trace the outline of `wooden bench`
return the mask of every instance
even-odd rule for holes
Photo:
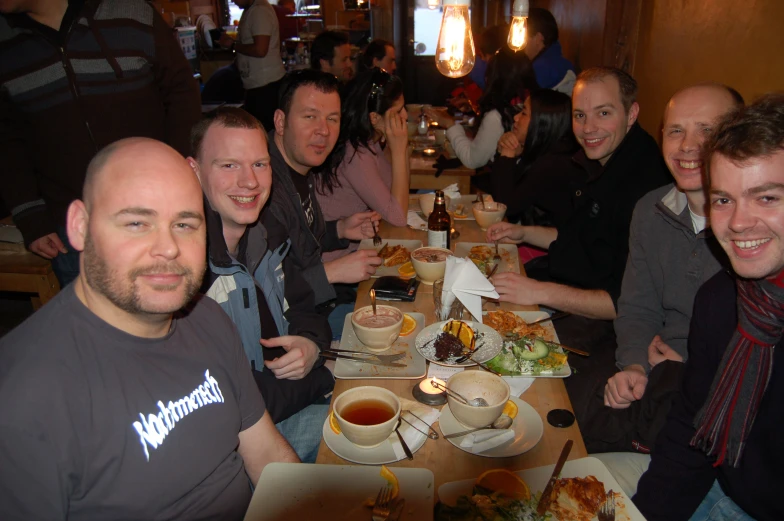
[[[34,295],[31,300],[34,309],[38,309],[56,295],[60,291],[60,286],[51,266],[51,262],[24,249],[22,245],[6,243],[0,243],[0,291],[29,293]]]

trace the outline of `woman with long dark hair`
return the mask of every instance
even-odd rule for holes
[[[330,157],[317,172],[317,198],[327,221],[336,220],[364,211],[375,210],[385,220],[395,226],[405,226],[408,208],[409,177],[407,120],[402,81],[378,67],[361,74],[346,87],[342,95],[341,127],[338,141]],[[355,244],[348,249],[325,253],[324,260],[331,260],[357,249]]]
[[[583,176],[581,169],[575,167],[571,159],[578,147],[571,130],[571,99],[565,94],[547,89],[532,91],[521,105],[514,119],[512,130],[501,137],[498,143],[498,156],[494,162],[491,174],[491,192],[495,200],[506,205],[510,222],[521,221],[526,225],[558,226],[571,214],[571,182]]]
[[[527,92],[538,89],[531,60],[522,52],[514,52],[504,46],[489,60],[486,78],[487,88],[478,103],[478,115],[474,127],[474,139],[469,138],[461,125],[455,123],[454,118],[445,112],[433,109],[426,109],[426,113],[442,127],[447,129],[446,135],[453,147],[457,156],[466,167],[479,168],[485,165],[494,157],[499,138],[507,131],[511,129],[513,123],[511,109],[513,100],[525,98]]]

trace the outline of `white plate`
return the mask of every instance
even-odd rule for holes
[[[616,521],[645,521],[645,519],[601,461],[592,457],[587,457],[566,462],[559,476],[566,478],[594,476],[600,481],[604,483],[605,491],[611,490],[621,495],[615,499],[616,509]],[[541,467],[514,472],[523,478],[530,488],[532,493],[541,493],[544,489],[552,474],[555,464]],[[439,501],[449,505],[455,505],[459,496],[471,493],[475,480],[471,479],[442,484],[438,490]]]
[[[394,240],[396,239],[383,240],[382,244],[377,247],[373,245],[373,239],[365,239],[360,242],[359,247],[360,250],[375,250],[377,253],[387,243],[389,247],[401,245],[408,249],[410,253],[423,246],[422,241],[420,240]],[[386,266],[382,265],[378,267],[372,278],[377,278],[383,276],[391,276],[400,277],[398,270],[403,265],[401,264],[394,266]]]
[[[325,465],[282,463],[270,463],[264,468],[245,517],[245,521],[277,521],[285,519],[316,519],[320,521],[367,521],[371,515],[371,509],[361,504],[369,497],[376,497],[380,488],[388,483],[380,476],[379,467],[339,465]],[[405,504],[399,519],[431,521],[433,517],[434,476],[430,470],[418,468],[393,468],[393,472],[398,479],[400,488],[399,497],[405,499]]]
[[[435,349],[432,344],[425,346],[438,336],[442,331],[442,326],[448,321],[442,321],[430,325],[424,328],[417,336],[415,342],[416,348],[421,355],[428,360],[439,365],[468,367],[476,365],[476,362],[485,362],[496,356],[501,350],[503,343],[501,336],[494,330],[488,326],[477,322],[464,321],[476,332],[483,336],[476,339],[476,353],[472,360],[467,360],[459,364],[454,363],[454,360],[461,357],[452,357],[446,361],[437,360],[435,357]]]
[[[399,337],[388,350],[377,354],[388,355],[405,352],[407,356],[394,362],[406,364],[406,368],[399,368],[380,366],[357,362],[345,359],[338,359],[335,364],[334,377],[344,379],[363,379],[370,378],[393,379],[416,379],[424,377],[427,371],[426,360],[413,346],[414,341],[418,333],[424,329],[425,319],[423,314],[413,312],[408,313],[417,323],[416,329],[408,335]],[[370,352],[365,345],[360,342],[355,333],[351,321],[351,313],[345,317],[343,332],[340,344],[340,349],[364,352]]]
[[[499,254],[502,260],[496,273],[511,272],[520,274],[519,254],[517,245],[508,244],[499,244]],[[477,243],[459,242],[455,244],[454,253],[456,257],[468,258],[471,248],[478,246],[485,246],[490,248],[493,254],[495,252],[495,248],[494,244],[482,243]]]
[[[518,406],[518,415],[514,418],[512,426],[515,432],[515,438],[501,445],[476,455],[487,457],[513,457],[531,450],[541,440],[543,433],[543,421],[535,409],[518,397],[509,396],[511,400]],[[439,426],[443,436],[471,429],[458,421],[451,412],[448,404],[442,410],[439,420]],[[451,438],[447,441],[465,452],[474,453],[460,446],[460,442],[464,439],[464,435],[456,438]]]
[[[508,375],[503,375],[508,378],[516,378],[520,377],[531,378],[565,378],[571,375],[572,371],[567,360],[563,367],[551,373],[541,373],[537,374],[531,373],[526,373],[519,375],[512,376]],[[520,317],[528,323],[549,316],[548,313],[540,311],[514,311],[513,313]],[[552,322],[549,321],[542,324],[547,333],[544,339],[557,343],[561,343],[555,330]],[[557,352],[564,352],[560,347]],[[483,315],[487,314],[486,310]],[[570,355],[573,356],[580,356],[578,355]]]
[[[392,442],[399,443],[396,433],[392,432],[389,438],[378,446],[371,448],[365,448],[359,447],[350,442],[343,434],[335,434],[329,426],[329,416],[322,427],[322,435],[327,446],[338,456],[350,462],[366,465],[377,465],[393,463],[406,458],[406,456],[398,457],[393,449]],[[416,453],[429,438],[425,436],[418,436],[418,443],[409,445],[411,452]],[[401,422],[400,432],[404,435],[404,431],[411,428],[407,423]]]

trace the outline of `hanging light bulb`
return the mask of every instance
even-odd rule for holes
[[[436,9],[439,6],[440,0],[428,0],[427,4],[429,9],[432,10]]]
[[[475,61],[475,53],[469,15],[468,11],[470,0],[444,0],[443,15],[435,56],[437,69],[447,77],[455,78],[467,75],[473,68]]]
[[[526,42],[527,19],[529,12],[529,0],[515,0],[512,9],[512,18],[508,40],[508,45],[513,51],[518,51],[524,47]]]

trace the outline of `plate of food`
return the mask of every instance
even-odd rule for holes
[[[450,320],[432,324],[424,328],[416,337],[415,346],[418,352],[429,361],[440,365],[469,367],[490,360],[500,353],[503,346],[502,337],[493,329],[479,322]],[[466,355],[472,355],[472,360],[466,359]]]
[[[378,267],[372,278],[377,278],[383,276],[394,276],[406,278],[414,276],[414,272],[413,267],[409,265],[411,252],[423,246],[421,240],[396,240],[394,239],[384,240],[380,246],[374,246],[372,239],[365,239],[360,242],[359,249],[376,250],[384,260],[384,264]]]
[[[450,200],[446,211],[456,220],[475,220],[472,210],[472,203],[477,200],[477,195],[462,195],[458,197]],[[420,213],[424,218],[419,198],[421,194],[409,195],[409,210]],[[486,201],[492,201],[492,196],[486,195]]]
[[[317,465],[296,463],[269,463],[262,472],[245,516],[244,521],[277,521],[283,519],[317,519],[321,521],[366,521],[371,518],[372,503],[381,488],[389,483],[396,498],[394,507],[401,503],[398,520],[433,521],[434,476],[430,470],[419,468],[395,468],[391,470],[386,467],[347,465]]]
[[[484,313],[483,322],[499,333],[503,340],[503,346],[497,356],[486,362],[487,366],[505,376],[541,377],[550,378],[564,378],[572,375],[566,354],[558,343],[558,339],[551,322],[528,325],[528,323],[549,316],[543,312],[513,312],[500,310]]]
[[[552,501],[546,516],[537,516],[536,509],[539,499],[553,472],[554,465],[513,472],[505,469],[495,469],[485,472],[476,479],[445,483],[438,488],[439,503],[436,507],[435,521],[473,521],[477,519],[499,519],[541,521],[557,520],[564,521],[596,521],[598,509],[611,491],[615,503],[616,521],[645,521],[645,519],[601,461],[591,456],[566,462],[553,489]]]
[[[492,244],[480,243],[457,242],[454,252],[456,257],[468,258],[472,260],[482,272],[486,274],[491,270],[494,265],[495,246]],[[506,244],[499,244],[499,255],[501,259],[500,265],[496,273],[509,272],[520,273],[519,256],[518,250],[516,245]]]

